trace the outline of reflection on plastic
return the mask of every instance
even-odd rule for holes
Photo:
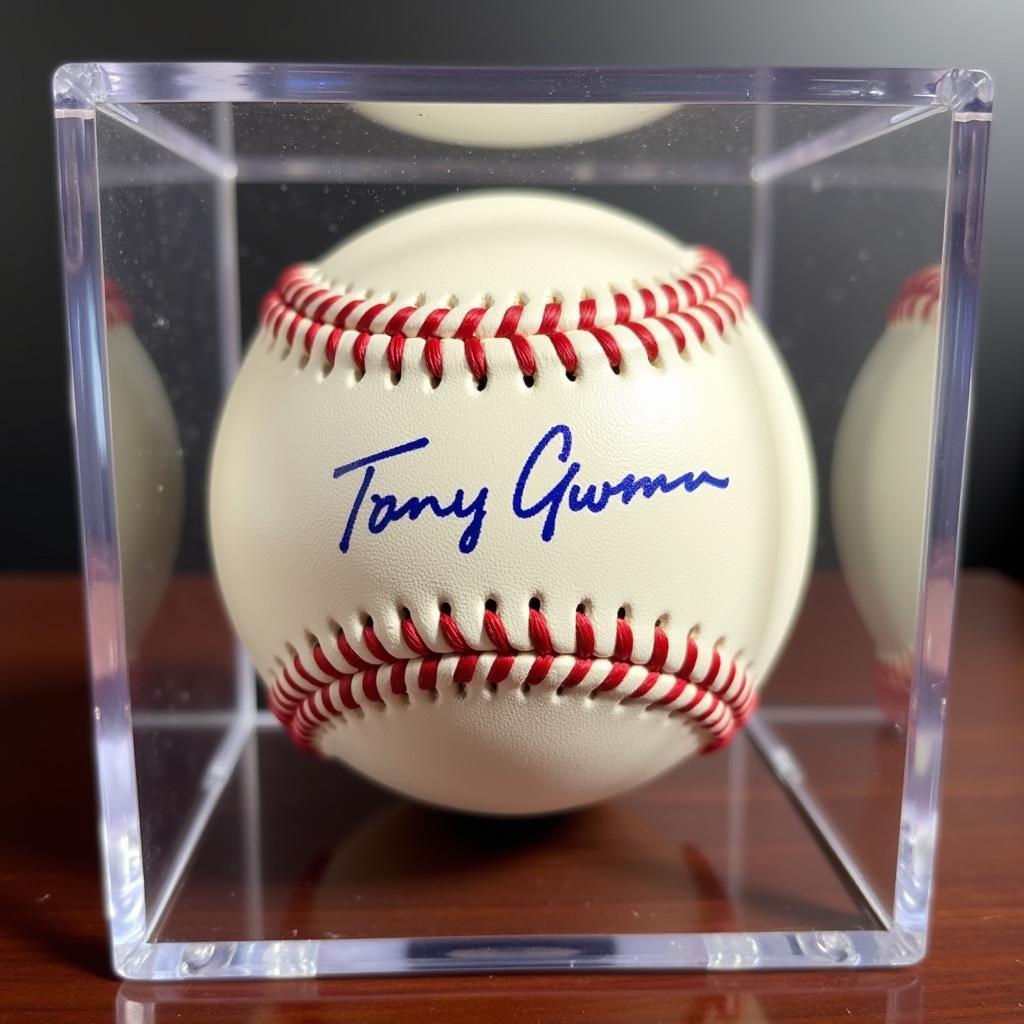
[[[528,924],[552,946],[549,936],[564,930],[568,906],[577,903],[582,907],[609,895],[617,875],[632,909],[628,912],[638,932],[664,930],[696,933],[735,929],[735,920],[719,874],[704,852],[692,845],[677,846],[671,831],[658,831],[649,820],[629,810],[627,800],[566,815],[531,819],[476,818],[403,803],[386,803],[336,846],[311,858],[304,882],[297,885],[286,923],[301,933],[340,938],[363,900],[385,913],[408,911],[410,902],[430,906],[500,901],[514,905],[518,924]],[[608,874],[607,890],[582,866],[573,874],[570,862],[596,850]],[[617,937],[596,935],[580,953],[608,955],[617,951]],[[411,940],[421,956],[428,953],[429,940]],[[676,900],[669,912],[660,903],[670,891]]]
[[[936,266],[919,271],[906,281],[890,309],[888,326],[862,368],[852,388],[837,433],[832,472],[832,514],[840,562],[857,608],[876,644],[875,679],[877,698],[890,723],[906,726],[926,524],[927,488],[937,354],[937,324],[941,270]],[[945,664],[944,652],[936,651],[941,666]]]
[[[366,983],[350,979],[341,986],[327,986],[315,981],[231,985],[121,984],[115,1002],[117,1024],[164,1024],[204,1010],[221,1024],[235,1022],[372,1020],[376,1024],[414,1021],[418,1024],[484,1024],[488,1021],[525,1020],[612,1024],[752,1024],[814,1020],[862,1019],[893,1024],[921,1024],[924,1020],[924,989],[915,975],[900,974],[834,975],[824,985],[816,975],[762,974],[755,979],[722,973],[632,977],[627,984],[608,975],[536,976],[372,979]]]
[[[242,755],[180,878],[169,880],[174,892],[149,946],[123,968],[129,977],[193,978],[275,976],[297,979],[316,975],[613,968],[698,965],[714,970],[806,964],[848,966],[906,955],[887,934],[869,930],[878,924],[833,863],[744,737],[719,758],[705,759],[617,801],[576,814],[536,819],[481,819],[400,803],[341,767],[319,765],[297,754],[267,717]],[[833,757],[827,744],[818,757]]]
[[[115,282],[105,279],[108,376],[118,530],[128,656],[135,656],[165,591],[177,553],[181,533],[184,504],[184,472],[181,441],[171,404],[158,372],[132,328],[131,313]]]
[[[353,108],[369,120],[399,132],[432,141],[469,146],[509,148],[534,148],[559,146],[605,138],[638,129],[661,119],[676,110],[678,105],[669,103],[629,104],[515,104],[370,102],[353,104]]]

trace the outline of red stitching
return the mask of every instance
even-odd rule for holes
[[[514,655],[502,655],[497,657],[488,673],[487,682],[492,685],[496,685],[501,682],[506,678],[513,668],[515,659]]]
[[[435,335],[442,322],[451,310],[444,308],[435,310],[426,317],[421,328],[421,333],[428,337],[436,336]]]
[[[370,623],[367,623],[364,628],[363,637],[363,642],[373,658],[377,659],[380,663],[392,663],[397,659],[389,653],[377,637]]]
[[[342,336],[342,332],[340,328],[335,328],[331,333],[325,346],[325,358],[329,365],[333,366],[336,358],[337,349]]]
[[[392,374],[399,375],[402,369],[402,360],[406,338],[400,334],[395,334],[388,343],[387,354],[387,360]]]
[[[112,279],[105,277],[103,281],[104,293],[105,319],[108,328],[132,325],[132,311],[116,283]],[[261,320],[265,321],[261,308]],[[263,301],[268,301],[269,297]]]
[[[366,371],[365,366],[365,357],[368,346],[372,336],[366,332],[362,332],[357,336],[353,345],[353,359],[360,374],[364,375]]]
[[[410,306],[399,309],[388,322],[385,328],[385,333],[390,334],[399,334],[403,331],[405,323],[408,319],[415,311],[415,307]]]
[[[635,642],[634,629],[626,617],[617,617],[614,652],[609,658],[594,659],[595,633],[593,623],[582,606],[576,613],[574,650],[557,650],[545,614],[533,603],[528,614],[529,649],[517,651],[510,643],[505,622],[492,606],[484,610],[483,627],[492,648],[472,647],[446,605],[439,616],[439,631],[449,650],[431,649],[408,614],[400,621],[402,639],[415,658],[389,652],[368,619],[362,629],[362,643],[371,660],[356,652],[340,630],[335,641],[348,672],[335,667],[317,642],[312,649],[312,662],[325,679],[319,679],[296,652],[270,679],[269,707],[301,747],[311,748],[318,729],[328,721],[362,709],[353,687],[359,682],[364,703],[383,703],[382,688],[397,696],[407,695],[407,671],[412,667],[419,691],[436,691],[441,660],[456,657],[452,683],[461,688],[474,681],[481,656],[493,656],[485,678],[488,685],[497,686],[509,676],[517,657],[533,657],[522,686],[527,690],[545,681],[559,655],[574,655],[574,662],[559,687],[560,693],[580,685],[599,661],[608,663],[607,673],[589,690],[591,695],[612,693],[621,687],[637,663],[632,658]],[[717,750],[728,743],[754,710],[757,697],[752,678],[746,670],[714,648],[700,678],[694,678],[700,653],[695,637],[688,635],[683,663],[675,672],[672,687],[659,699],[648,704],[648,708],[660,707],[700,725],[708,736],[703,751]],[[669,652],[669,637],[659,623],[654,628],[653,642],[644,680],[620,698],[622,702],[642,701],[663,675]]]
[[[549,337],[556,354],[568,374],[575,373],[578,364],[576,350],[568,336],[561,332],[553,332]]]
[[[483,347],[479,338],[474,335],[464,339],[466,361],[472,375],[476,380],[482,380],[487,375],[487,365]]]
[[[496,335],[502,337],[511,338],[517,333],[519,322],[522,316],[524,309],[523,305],[513,305],[506,309]]]
[[[440,658],[427,658],[422,662],[419,677],[419,689],[426,691],[431,691],[436,690],[436,673]]]
[[[340,672],[326,657],[319,643],[316,643],[313,649],[314,660],[320,670],[326,674],[334,678],[339,679],[343,678],[344,673]]]
[[[529,611],[528,626],[528,631],[533,651],[542,656],[547,657],[554,654],[554,646],[552,642],[545,617],[539,609],[531,607]]]
[[[468,652],[470,648],[458,627],[448,612],[442,612],[439,623],[439,627],[444,638],[454,652]]]
[[[403,638],[410,649],[419,657],[425,657],[430,653],[429,649],[423,640],[411,618],[407,618],[402,621],[401,629],[403,634]]]
[[[372,701],[377,702],[381,702],[380,694],[377,685],[377,667],[363,673],[363,686],[364,694]]]
[[[477,328],[487,311],[485,308],[473,308],[464,317],[456,331],[454,337],[460,338],[466,340],[476,337]]]
[[[465,655],[459,658],[453,676],[453,681],[458,685],[465,685],[472,680],[473,675],[475,671],[479,655],[475,654]]]
[[[562,306],[558,303],[547,303],[538,330],[538,334],[543,335],[548,335],[555,331],[560,325],[562,320]]]
[[[627,662],[631,661],[633,641],[632,630],[625,618],[617,618],[616,623],[616,640],[612,660],[616,661]]]
[[[887,323],[903,322],[908,321],[929,322],[937,319],[941,282],[941,268],[938,264],[921,269],[906,279],[887,313]]]
[[[345,637],[343,632],[339,631],[336,640],[338,651],[345,660],[357,670],[364,670],[371,667],[371,663],[364,661],[353,649]]]
[[[391,692],[397,696],[403,696],[407,694],[405,679],[405,669],[407,662],[403,661],[396,661],[392,667],[390,678]]]
[[[424,338],[424,361],[432,378],[440,380],[444,373],[443,342],[461,342],[470,374],[480,382],[487,376],[486,348],[498,338],[509,342],[524,378],[536,375],[535,339],[547,338],[568,375],[577,372],[579,353],[572,332],[585,332],[595,339],[614,369],[621,364],[621,349],[610,327],[621,326],[638,338],[652,363],[659,357],[660,342],[648,325],[657,324],[671,339],[680,353],[686,348],[688,330],[701,343],[706,343],[709,326],[721,336],[741,318],[749,302],[748,288],[733,275],[725,258],[711,249],[700,247],[697,266],[687,277],[637,288],[636,293],[616,292],[611,297],[615,309],[609,323],[598,324],[598,302],[592,297],[583,298],[575,305],[552,301],[545,304],[536,332],[529,335],[520,330],[525,307],[521,302],[504,308],[493,336],[482,336],[478,328],[489,310],[478,305],[461,312],[447,306],[430,309],[412,306],[395,307],[388,303],[344,295],[311,278],[311,269],[300,265],[286,269],[260,306],[260,320],[276,340],[281,339],[291,348],[299,336],[308,357],[322,327],[331,327],[323,354],[328,365],[334,366],[341,342],[351,344],[352,358],[359,373],[366,374],[366,351],[373,335],[388,336],[387,361],[393,375],[401,375],[406,338]],[[417,316],[420,322],[414,330],[407,325]]]
[[[513,350],[521,371],[525,377],[533,377],[536,373],[536,363],[532,348],[528,340],[523,335],[514,335],[510,340]]]
[[[669,644],[667,635],[661,627],[656,625],[654,631],[654,642],[651,656],[646,666],[655,674],[660,672],[667,658],[669,650]]]

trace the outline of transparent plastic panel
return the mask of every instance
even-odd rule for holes
[[[108,396],[125,628],[125,650],[130,700],[146,918],[159,917],[200,819],[203,804],[221,769],[229,771],[234,755],[223,761],[233,732],[242,726],[238,711],[253,700],[250,675],[237,675],[235,640],[211,584],[205,521],[205,478],[216,413],[235,362],[234,347],[225,343],[236,331],[233,260],[224,261],[224,247],[235,244],[229,233],[234,203],[216,176],[189,163],[187,147],[174,153],[120,112],[99,112],[95,123],[100,164],[99,200],[107,340]],[[103,173],[108,164],[120,168],[116,179]],[[168,768],[177,781],[168,787]]]
[[[57,126],[109,917],[116,970],[137,979],[584,967],[614,969],[875,966],[914,962],[925,951],[970,363],[991,84],[980,73],[874,71],[536,72],[198,65],[81,65],[56,74]],[[574,814],[523,820],[482,819],[420,807],[294,748],[273,718],[229,626],[212,574],[205,515],[209,459],[218,413],[265,294],[288,264],[312,260],[376,219],[437,195],[491,188],[545,189],[595,198],[723,254],[744,280],[793,377],[810,429],[819,498],[812,577],[799,617],[754,718],[725,751],[686,762],[642,789]],[[857,531],[887,500],[903,512]],[[910,425],[889,433],[847,423],[886,423]]]

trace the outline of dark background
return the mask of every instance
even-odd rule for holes
[[[1024,543],[1017,528],[1022,485],[1024,351],[1020,343],[1020,246],[1024,231],[1024,66],[1019,49],[1024,33],[1024,6],[1010,2],[816,2],[785,0],[763,3],[718,0],[713,3],[520,0],[512,4],[483,2],[303,4],[255,1],[244,4],[129,3],[92,1],[88,4],[7,3],[0,7],[0,57],[5,111],[0,159],[0,230],[0,305],[6,330],[0,353],[0,472],[4,483],[0,514],[0,570],[61,570],[77,566],[78,552],[53,171],[50,75],[62,63],[81,60],[228,60],[598,65],[820,65],[982,67],[994,76],[997,94],[983,270],[983,316],[974,401],[974,425],[964,553],[967,564],[993,565],[1024,577]]]

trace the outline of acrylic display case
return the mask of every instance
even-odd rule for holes
[[[975,321],[980,232],[992,87],[983,72],[948,70],[527,70],[275,65],[79,64],[56,71],[54,97],[92,673],[105,895],[115,969],[124,977],[147,980],[429,971],[731,969],[897,966],[925,955],[931,901],[947,672]],[[526,820],[473,818],[419,807],[295,749],[271,715],[217,597],[206,536],[206,477],[215,420],[266,291],[286,264],[312,259],[380,215],[439,193],[497,187],[543,188],[599,198],[727,255],[786,359],[810,425],[819,493],[814,571],[798,622],[750,723],[725,751],[687,762],[640,790],[576,814]],[[920,529],[901,545],[917,559],[902,688],[883,675],[839,556],[832,503],[836,437],[850,396],[906,278],[935,264],[908,301],[929,303],[935,331],[916,421],[926,442],[909,474],[919,481]]]

